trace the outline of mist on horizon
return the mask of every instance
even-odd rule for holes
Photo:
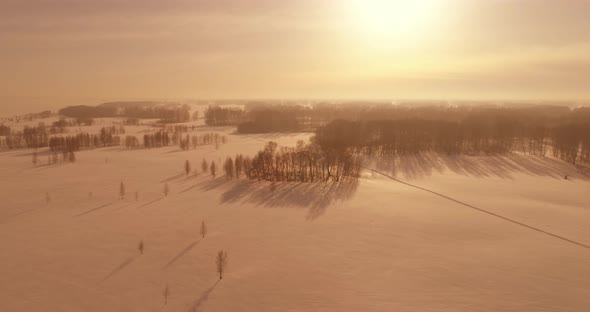
[[[383,98],[558,100],[585,100],[590,98],[590,18],[590,1],[572,0],[566,2],[526,0],[506,1],[429,0],[419,1],[346,0],[252,1],[167,1],[143,0],[87,2],[78,0],[34,1],[4,0],[0,5],[0,92],[3,111],[14,105],[36,106],[38,102],[53,107],[74,104],[70,99],[97,99],[83,104],[97,104],[103,99],[234,98],[334,98],[342,99]],[[18,99],[18,104],[10,104],[5,98]]]

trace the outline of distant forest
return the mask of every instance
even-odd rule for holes
[[[314,140],[323,148],[346,149],[357,155],[370,155],[391,156],[429,152],[472,155],[518,153],[533,155],[551,155],[573,163],[590,161],[590,108],[585,107],[573,109],[563,106],[534,106],[512,107],[484,106],[397,106],[389,104],[369,105],[352,104],[346,105],[317,104],[309,107],[294,105],[255,105],[246,109],[210,107],[205,114],[206,123],[210,125],[236,125],[239,133],[294,132],[307,131],[316,133]]]
[[[124,117],[132,119],[158,119],[163,123],[178,123],[190,121],[190,107],[187,105],[181,105],[177,103],[165,103],[140,101],[141,102],[114,102],[104,103],[97,106],[71,106],[59,110],[59,114],[66,117],[75,118],[96,118],[119,117]]]

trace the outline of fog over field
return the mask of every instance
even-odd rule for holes
[[[323,312],[590,312],[590,0],[247,0],[0,0],[0,312],[110,312],[114,311]]]

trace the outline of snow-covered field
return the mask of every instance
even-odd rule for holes
[[[518,157],[402,158],[395,165],[381,161],[368,166],[413,185],[404,184],[366,169],[358,183],[331,184],[279,184],[273,192],[265,182],[227,181],[221,172],[215,180],[208,174],[187,177],[182,173],[186,159],[197,169],[203,159],[219,161],[238,153],[252,155],[271,139],[282,145],[294,145],[297,140],[307,140],[309,134],[241,136],[226,128],[219,130],[228,136],[228,145],[206,146],[183,152],[176,147],[129,150],[122,148],[107,148],[78,152],[76,163],[51,166],[32,166],[32,150],[0,151],[0,311],[430,311],[590,311],[590,247],[590,177],[568,164],[551,159]],[[215,268],[215,255],[222,249],[228,252],[229,264],[223,280],[219,281]],[[210,232],[201,240],[198,228],[204,219]],[[119,182],[126,184],[127,197],[119,201]],[[163,291],[168,284],[171,293],[165,306]],[[146,252],[140,256],[137,246],[143,240]],[[172,192],[165,198],[163,191],[166,182]],[[52,199],[47,205],[46,194]]]

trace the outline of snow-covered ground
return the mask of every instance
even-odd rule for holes
[[[239,153],[253,156],[269,139],[288,146],[310,135],[235,135],[232,128],[218,130],[230,138],[227,145],[202,147],[184,152],[175,147],[129,150],[122,148],[107,148],[78,152],[76,163],[51,166],[32,166],[32,150],[0,151],[0,311],[448,311],[588,311],[590,307],[590,248],[583,247],[590,244],[590,178],[569,164],[549,159],[520,157],[404,157],[394,164],[378,161],[367,166],[408,183],[404,184],[367,169],[358,183],[327,184],[279,184],[273,192],[267,183],[242,180],[227,181],[221,172],[215,180],[208,174],[187,177],[182,173],[186,159],[197,169],[203,159],[219,161]],[[223,280],[219,281],[215,268],[215,255],[222,249],[228,252],[229,264]],[[199,228],[204,219],[210,232],[201,240]],[[119,182],[125,183],[127,197],[119,201]],[[564,240],[501,218],[503,217],[572,241]],[[171,293],[165,307],[163,292],[168,284]],[[146,245],[143,257],[137,252],[140,240]],[[166,198],[162,192],[167,182],[171,191]],[[52,201],[46,204],[46,193]]]

